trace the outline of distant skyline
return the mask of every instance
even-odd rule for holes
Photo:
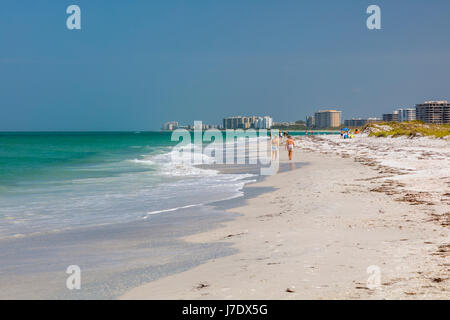
[[[342,118],[378,117],[400,107],[410,107],[427,100],[450,100],[448,76],[450,72],[450,2],[437,0],[353,1],[320,0],[310,1],[229,0],[225,1],[170,1],[3,0],[0,15],[0,131],[46,131],[159,130],[162,123],[174,120],[187,124],[199,120],[209,124],[220,124],[223,118],[234,115],[269,115],[277,122],[303,120],[321,108],[343,110]],[[382,30],[367,30],[366,25],[366,8],[372,4],[380,5],[382,13]],[[67,30],[66,25],[66,8],[73,3],[81,7],[82,30]]]

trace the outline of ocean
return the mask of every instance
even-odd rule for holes
[[[189,163],[173,162],[171,154],[178,143],[171,140],[171,132],[133,132],[81,133],[58,133],[0,133],[0,238],[21,237],[82,227],[144,220],[156,214],[169,214],[181,208],[189,208],[240,196],[245,183],[252,181],[252,174],[244,173],[225,174],[213,169],[195,166]]]

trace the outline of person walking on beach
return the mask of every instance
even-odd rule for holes
[[[293,156],[293,152],[295,144],[294,140],[293,140],[292,136],[288,135],[286,143],[286,148],[288,152],[289,160],[292,160]]]
[[[274,161],[278,159],[279,141],[278,135],[274,135],[271,140],[272,152],[272,160]]]

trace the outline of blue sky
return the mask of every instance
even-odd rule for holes
[[[343,118],[377,116],[398,106],[410,106],[428,99],[450,99],[449,85],[450,63],[450,0],[351,1],[217,0],[176,1],[60,0],[47,1],[3,0],[0,13],[0,131],[23,130],[142,130],[159,129],[162,122],[174,120],[189,124],[195,120],[219,124],[224,116],[239,114],[271,115],[276,121],[299,120],[317,110],[334,106],[344,111]],[[366,8],[371,4],[380,5],[382,12],[382,30],[371,31],[366,28]],[[72,4],[80,5],[82,13],[82,30],[69,31],[66,27],[66,8]]]

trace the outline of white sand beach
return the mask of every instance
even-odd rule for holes
[[[249,200],[245,206],[230,210],[240,214],[237,218],[214,230],[188,237],[183,240],[197,243],[212,242],[230,243],[238,250],[237,254],[212,260],[193,269],[157,280],[126,292],[120,299],[450,299],[450,144],[449,140],[422,138],[371,138],[359,134],[355,139],[344,140],[339,136],[296,137],[295,161],[305,163],[301,168],[268,177],[254,186],[277,188],[273,191]],[[373,270],[379,270],[380,286],[374,280]],[[282,162],[287,162],[285,152],[282,152]]]

